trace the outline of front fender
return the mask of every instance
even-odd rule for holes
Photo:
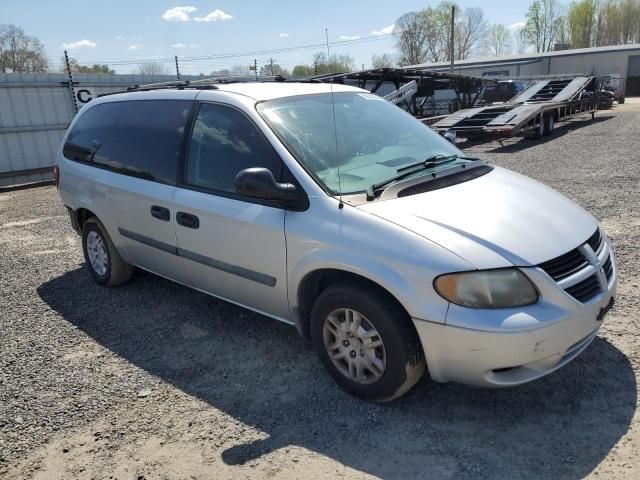
[[[424,319],[439,323],[445,322],[448,303],[433,291],[430,275],[420,272],[414,267],[414,272],[409,272],[403,267],[404,274],[400,274],[399,269],[375,259],[363,253],[356,253],[351,250],[333,249],[313,250],[303,257],[294,265],[290,268],[288,279],[289,302],[291,306],[292,317],[298,322],[299,300],[298,295],[299,287],[307,276],[318,270],[331,269],[342,271],[357,275],[378,285],[390,293],[405,309],[411,317]]]

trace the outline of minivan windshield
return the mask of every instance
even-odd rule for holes
[[[463,156],[462,152],[445,139],[398,107],[374,94],[355,92],[338,92],[287,97],[261,102],[257,107],[259,113],[289,150],[331,194],[351,194],[365,192],[371,185],[381,183],[398,175],[398,170],[436,156]],[[454,166],[468,160],[458,159],[454,161],[435,165],[416,173],[415,176]]]

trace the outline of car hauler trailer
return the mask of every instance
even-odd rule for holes
[[[550,134],[554,129],[555,124],[567,120],[580,114],[591,113],[592,117],[598,106],[598,98],[602,82],[599,77],[587,76],[538,80],[507,102],[493,105],[460,110],[434,123],[432,127],[440,133],[453,132],[459,137],[469,138],[484,136],[507,137],[516,136],[539,137]]]
[[[404,109],[427,124],[440,119],[443,114],[447,115],[463,108],[468,108],[474,105],[484,86],[496,84],[494,80],[426,70],[406,68],[379,68],[346,73],[335,73],[311,77],[308,81],[318,81],[326,83],[336,83],[354,86],[365,89],[386,99]]]

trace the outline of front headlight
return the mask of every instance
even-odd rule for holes
[[[479,271],[447,274],[437,277],[434,283],[435,289],[442,297],[451,302],[463,306],[477,308],[504,308],[515,307],[533,304],[538,301],[538,293],[530,280],[520,271],[516,269],[499,269],[493,270]]]

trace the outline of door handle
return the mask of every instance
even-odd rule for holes
[[[161,220],[165,221],[169,221],[170,219],[170,212],[167,208],[156,205],[152,205],[150,209],[150,212],[152,216]]]
[[[199,218],[195,215],[184,212],[177,212],[176,219],[177,223],[185,227],[195,229],[199,229]]]

